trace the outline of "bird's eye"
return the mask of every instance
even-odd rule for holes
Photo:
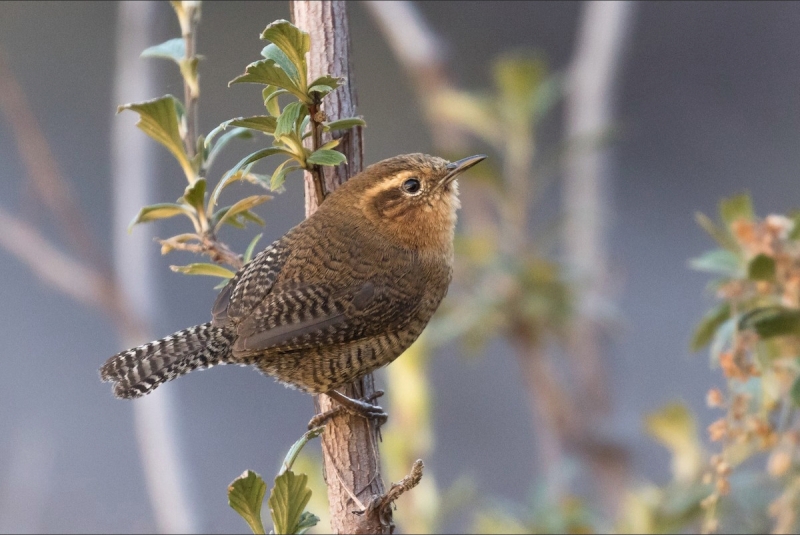
[[[421,190],[421,185],[420,181],[416,178],[410,178],[403,182],[402,187],[403,191],[413,195],[418,194]]]

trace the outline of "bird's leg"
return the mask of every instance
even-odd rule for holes
[[[370,403],[383,395],[384,391],[378,390],[376,391],[364,401],[351,398],[334,390],[331,390],[325,394],[337,401],[339,405],[315,416],[309,421],[308,428],[311,429],[320,426],[329,420],[345,411],[355,415],[370,419],[376,420],[379,426],[386,422],[388,415],[380,406]]]

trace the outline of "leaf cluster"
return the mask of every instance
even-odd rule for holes
[[[477,225],[467,225],[465,231],[456,236],[455,247],[458,259],[454,282],[456,287],[466,291],[455,291],[429,329],[434,345],[460,336],[471,353],[477,352],[490,337],[499,334],[512,336],[523,332],[532,340],[539,340],[544,333],[560,333],[572,314],[572,293],[559,264],[549,259],[541,243],[536,243],[528,227],[528,219],[537,199],[537,190],[543,186],[546,158],[535,157],[535,132],[538,125],[554,108],[562,93],[561,77],[551,72],[540,56],[527,54],[506,54],[493,63],[493,90],[480,92],[449,89],[432,96],[433,113],[441,120],[469,134],[478,142],[489,145],[497,154],[497,166],[483,164],[475,170],[465,188],[479,188],[482,206],[475,211],[491,214]],[[506,245],[517,238],[512,251]]]
[[[796,437],[800,435],[800,425],[795,417],[800,405],[800,218],[771,215],[763,219],[756,217],[749,194],[742,194],[720,201],[718,222],[700,213],[697,217],[698,222],[716,242],[718,247],[690,261],[690,267],[717,275],[710,286],[721,301],[699,321],[690,344],[694,351],[709,346],[712,365],[720,367],[725,380],[725,389],[711,389],[708,396],[709,406],[725,410],[725,416],[714,422],[708,429],[711,440],[721,443],[721,452],[712,457],[708,478],[715,483],[713,489],[702,503],[707,515],[706,529],[715,528],[719,523],[718,503],[725,504],[725,496],[749,491],[736,485],[729,473],[751,459],[760,456],[767,457],[768,480],[753,478],[750,487],[757,486],[775,501],[763,506],[765,519],[767,505],[775,521],[773,529],[778,532],[795,531],[798,526],[796,515],[789,513],[800,496],[800,455]]]
[[[253,240],[245,256],[235,255],[217,240],[217,234],[225,224],[242,229],[248,221],[262,226],[265,222],[252,210],[273,197],[266,194],[252,195],[225,206],[218,206],[223,189],[238,181],[246,181],[260,186],[273,193],[282,191],[287,175],[293,171],[346,163],[346,157],[335,149],[338,139],[317,147],[307,147],[303,142],[317,130],[324,133],[366,125],[361,118],[355,117],[329,122],[322,120],[321,103],[326,96],[340,86],[342,79],[326,75],[308,82],[306,56],[310,46],[309,35],[285,20],[279,20],[267,26],[260,38],[272,42],[262,49],[263,59],[250,64],[243,73],[229,83],[255,83],[263,85],[262,97],[266,115],[235,118],[224,122],[195,141],[187,130],[187,112],[184,103],[171,94],[150,101],[121,105],[117,111],[130,110],[139,114],[138,127],[170,152],[181,167],[188,182],[183,195],[173,203],[161,203],[143,207],[129,226],[183,215],[191,221],[193,231],[160,240],[162,255],[174,250],[185,250],[208,255],[217,263],[226,263],[236,269],[250,260],[257,238]],[[141,56],[167,59],[176,63],[194,98],[199,96],[197,69],[200,56],[187,57],[184,39],[176,38],[146,49]],[[244,157],[232,168],[226,171],[212,188],[207,180],[216,157],[235,139],[251,139],[257,135],[267,136],[271,144]],[[226,280],[234,275],[232,270],[208,263],[195,263],[185,266],[171,266],[175,272],[221,277]],[[252,168],[270,155],[284,158],[270,175],[257,174]],[[187,14],[180,2],[174,2],[175,9],[183,27]],[[282,107],[279,100],[283,94],[293,100]]]
[[[223,182],[230,180],[237,172],[250,169],[254,163],[269,156],[277,155],[286,158],[278,165],[267,186],[273,191],[279,190],[289,172],[321,165],[335,166],[346,162],[345,156],[334,149],[340,141],[333,140],[319,147],[308,148],[303,143],[305,139],[313,135],[315,127],[326,132],[366,125],[361,118],[352,117],[326,123],[320,111],[320,104],[325,97],[341,85],[343,79],[326,75],[308,82],[306,56],[310,48],[310,35],[284,20],[279,20],[268,25],[261,35],[261,39],[271,41],[261,52],[264,59],[252,63],[246,67],[245,73],[235,78],[228,84],[251,83],[263,85],[262,98],[268,115],[233,119],[222,124],[211,133],[210,137],[229,127],[247,128],[273,137],[272,147],[258,151],[244,158],[223,178]],[[289,95],[297,99],[281,108],[278,98],[284,95]]]
[[[302,534],[319,522],[319,518],[305,509],[313,493],[308,486],[308,477],[304,474],[296,474],[290,469],[304,445],[310,440],[320,435],[324,428],[319,427],[305,433],[290,449],[276,478],[268,500],[268,504],[274,528],[270,533],[283,534]],[[254,534],[264,534],[265,530],[263,524],[261,510],[267,486],[263,479],[253,471],[247,470],[230,484],[228,488],[229,505],[245,520]]]

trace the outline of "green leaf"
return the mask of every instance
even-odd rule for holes
[[[205,198],[206,186],[206,180],[203,177],[192,185],[187,186],[181,200],[190,206],[194,207],[199,212],[203,211]]]
[[[539,84],[532,97],[531,102],[531,110],[533,118],[536,120],[543,118],[551,111],[560,100],[565,93],[565,80],[563,75],[550,75]]]
[[[547,75],[547,68],[545,62],[539,57],[522,56],[514,54],[502,57],[494,63],[494,76],[496,85],[500,91],[503,100],[509,105],[517,110],[516,114],[520,115],[519,110],[525,111],[522,118],[531,111],[534,97],[536,91]]]
[[[152,46],[144,50],[140,55],[140,57],[147,58],[145,57],[168,59],[180,64],[181,60],[183,60],[185,56],[185,42],[183,38],[179,37],[180,38],[174,38],[160,44]]]
[[[277,86],[293,94],[304,102],[309,103],[311,102],[308,96],[298,88],[285,72],[271,60],[259,60],[247,66],[244,74],[241,75],[229,82],[229,86],[238,83],[254,83]]]
[[[243,212],[261,204],[273,197],[266,195],[255,195],[253,196],[247,197],[237,202],[232,206],[227,211],[216,224],[215,230],[218,230],[223,223],[233,218]]]
[[[694,332],[690,345],[691,351],[698,351],[710,343],[718,329],[730,316],[731,311],[729,303],[723,303],[713,309],[704,316],[700,321]]]
[[[275,483],[268,500],[276,534],[294,534],[298,529],[302,514],[311,497],[312,493],[307,486],[308,477],[304,474],[296,475],[291,471],[287,471],[275,478]]]
[[[349,117],[327,123],[323,123],[323,130],[326,132],[334,130],[339,130],[348,129],[352,128],[356,126],[366,126],[366,122],[362,118],[358,117]]]
[[[731,346],[735,334],[736,334],[738,325],[737,316],[734,316],[723,322],[717,329],[711,341],[709,349],[709,359],[712,367],[719,365],[721,355],[725,349]]]
[[[646,416],[645,423],[648,434],[649,434],[672,451],[672,467],[675,478],[680,481],[685,482],[693,480],[703,468],[703,455],[696,420],[686,405],[681,402],[673,402]]]
[[[281,50],[274,44],[270,44],[263,48],[261,53],[264,58],[272,60],[292,79],[297,87],[302,87],[302,81],[300,78],[297,68],[282,50]]]
[[[230,270],[216,264],[204,263],[193,263],[185,266],[179,266],[171,265],[170,269],[175,272],[193,275],[202,275],[220,277],[227,279],[231,279],[236,274]]]
[[[345,156],[340,152],[334,150],[320,149],[307,156],[306,162],[310,164],[334,166],[344,163],[347,161]]]
[[[286,160],[280,165],[276,169],[271,178],[270,183],[270,190],[275,191],[279,190],[284,184],[286,175],[292,171],[302,169],[298,166],[290,166],[286,167],[286,163],[287,164],[294,160]]]
[[[228,488],[228,496],[229,504],[248,524],[254,534],[264,534],[265,532],[261,517],[261,510],[262,504],[266,491],[266,485],[262,478],[254,472],[247,470],[230,484]]]
[[[197,56],[189,59],[184,59],[179,62],[180,71],[185,83],[189,86],[192,95],[199,95],[198,65],[201,58]]]
[[[332,139],[332,140],[324,144],[319,148],[321,149],[332,149],[336,147],[340,144],[341,139]]]
[[[431,107],[434,111],[438,119],[451,122],[459,126],[491,144],[500,146],[507,137],[507,133],[501,126],[494,108],[492,99],[462,91],[443,90],[437,92],[431,98]]]
[[[297,85],[305,92],[306,88],[306,65],[305,56],[310,49],[310,38],[309,34],[301,30],[286,20],[277,20],[267,26],[260,36],[261,40],[268,40],[275,44],[280,51],[282,51],[295,67],[299,75],[300,84]]]
[[[230,210],[231,206],[227,206],[220,209],[213,214],[209,220],[209,224],[211,227],[216,229],[217,223],[224,217],[226,213]],[[227,220],[226,223],[236,228],[241,229],[245,229],[245,225],[238,217],[234,217]]]
[[[330,75],[323,75],[311,82],[309,89],[309,92],[311,92],[315,86],[324,86],[330,88],[332,91],[341,86],[345,79],[342,77],[334,77]]]
[[[325,85],[318,84],[310,87],[308,91],[310,93],[318,93],[320,99],[328,94],[333,91],[332,87]]]
[[[240,229],[244,229],[247,221],[253,222],[261,226],[265,225],[265,221],[251,211],[247,209],[236,214],[232,214],[230,218],[225,217],[228,212],[234,206],[227,206],[220,209],[213,214],[209,220],[209,224],[211,227],[216,229],[217,225],[221,222],[225,223]]]
[[[308,113],[307,107],[302,102],[292,102],[285,107],[279,117],[278,116],[276,127],[274,131],[274,135],[276,139],[280,139],[284,136],[294,132],[297,121]]]
[[[752,205],[752,201],[749,194],[744,193],[739,195],[720,201],[719,208],[720,217],[730,229],[732,223],[739,219],[744,219],[751,222],[755,217]]]
[[[233,126],[251,129],[269,134],[274,134],[277,124],[277,118],[272,116],[252,116],[254,117],[240,118],[233,119],[227,122],[232,126]]]
[[[305,510],[301,515],[300,519],[295,529],[294,533],[298,535],[302,535],[306,533],[309,529],[315,526],[320,520],[320,518],[313,514]]]
[[[304,133],[303,138],[307,137],[306,136],[311,134],[311,130],[309,129],[308,128],[311,118],[309,115],[306,115],[300,125],[297,131],[300,133]]]
[[[748,265],[748,279],[756,281],[772,281],[775,277],[775,260],[770,256],[763,254],[759,254],[750,261]]]
[[[280,147],[269,147],[255,152],[245,157],[224,175],[213,191],[210,200],[209,207],[216,206],[219,196],[224,188],[234,181],[242,179],[247,174],[242,172],[243,168],[257,161],[272,155],[281,153],[289,155],[293,155],[288,151]]]
[[[290,93],[286,90],[277,88],[277,87],[269,85],[262,90],[262,98],[263,98],[265,107],[272,116],[277,118],[280,114],[280,108],[278,98],[281,95]]]
[[[259,217],[253,212],[249,210],[246,210],[240,213],[242,219],[250,221],[255,223],[261,226],[265,226],[265,221]]]
[[[118,113],[124,110],[131,110],[139,114],[139,121],[135,124],[149,136],[167,148],[179,162],[190,182],[194,182],[196,178],[196,173],[185,151],[179,128],[179,119],[184,113],[182,104],[172,95],[166,95],[159,98],[144,102],[126,104],[118,107]]]
[[[754,329],[762,339],[767,339],[778,336],[789,335],[796,335],[800,334],[800,310],[787,308],[780,306],[771,306],[758,308],[742,316],[739,322],[739,329],[743,330],[748,329]]]
[[[262,238],[263,234],[259,233],[261,234],[256,235],[250,243],[247,248],[244,254],[243,261],[244,264],[247,264],[252,258],[253,253],[257,243]]]
[[[689,261],[689,266],[693,269],[700,271],[723,274],[729,276],[739,276],[742,272],[742,262],[739,256],[730,251],[722,249],[717,249],[709,251],[698,257]]]
[[[720,227],[704,214],[697,212],[695,218],[698,224],[721,246],[731,251],[736,252],[741,249],[735,239],[725,229]]]
[[[182,214],[187,216],[194,220],[195,215],[190,208],[184,205],[172,203],[162,203],[143,207],[129,225],[128,229],[129,233],[136,224],[162,219],[169,218]]]
[[[800,406],[800,375],[795,380],[790,390],[790,396],[795,405]]]
[[[237,127],[226,133],[221,136],[208,153],[206,160],[206,167],[210,168],[217,156],[226,145],[235,138],[246,139],[252,138],[252,130],[245,128]]]

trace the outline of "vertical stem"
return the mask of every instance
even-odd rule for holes
[[[315,151],[323,145],[322,138],[322,122],[325,120],[319,99],[315,99],[314,103],[309,109],[310,119],[311,137],[312,151]],[[310,171],[315,191],[317,207],[324,201],[326,195],[321,166],[317,165],[312,165]]]
[[[187,154],[191,160],[196,154],[196,145],[198,137],[198,116],[199,82],[196,68],[191,66],[197,62],[196,51],[196,34],[200,19],[200,2],[194,1],[183,1],[178,13],[185,49],[184,57],[181,67],[181,71],[184,81],[184,102],[186,114],[186,133],[184,137],[184,142]]]
[[[123,324],[121,333],[125,347],[132,347],[152,339],[148,329],[136,326],[152,322],[157,313],[152,227],[143,226],[130,236],[126,231],[130,218],[141,207],[151,203],[154,175],[152,151],[154,146],[146,137],[130,135],[132,118],[123,116],[114,119],[112,148],[114,204],[114,268],[116,280],[133,316],[142,321]],[[165,533],[197,533],[196,514],[191,508],[192,500],[187,496],[186,471],[182,461],[172,406],[173,389],[162,389],[133,404],[136,434],[148,492],[158,531]],[[153,2],[119,2],[118,33],[114,102],[131,102],[150,97],[153,90],[153,70],[150,62],[141,61],[138,54],[150,44],[150,30],[155,24],[158,6]]]
[[[373,497],[384,493],[378,449],[378,429],[371,421],[348,414],[343,414],[331,420],[322,436],[323,466],[328,492],[332,531],[339,533],[387,533],[389,528],[382,525],[374,515],[356,515],[352,512],[361,508],[353,497],[365,506]],[[345,2],[341,0],[319,2],[294,0],[291,5],[294,24],[311,35],[311,48],[308,59],[310,80],[324,74],[345,77],[345,84],[325,98],[323,111],[329,121],[355,115],[356,95],[350,63],[348,23]],[[334,168],[326,166],[320,170],[321,181],[316,181],[312,172],[306,172],[306,216],[313,214],[319,205],[317,184],[324,185],[325,190],[332,191],[349,178],[361,171],[363,164],[363,140],[360,126],[335,135],[341,139],[339,148],[347,158],[347,163]],[[365,399],[374,393],[374,381],[371,374],[341,389],[346,396]],[[316,396],[317,412],[325,411],[333,407],[333,401],[325,395]],[[333,138],[331,133],[319,133],[312,142],[321,143]]]

